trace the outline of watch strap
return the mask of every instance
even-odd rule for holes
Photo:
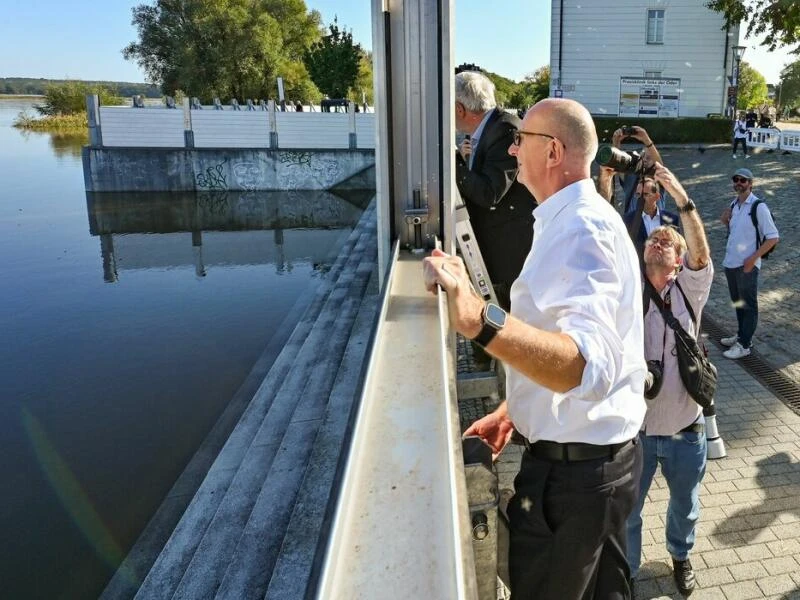
[[[696,210],[696,206],[694,202],[690,199],[689,199],[685,205],[680,207],[678,207],[678,212],[681,213],[687,213]]]
[[[472,340],[481,346],[486,347],[493,339],[497,335],[498,329],[497,329],[488,323],[484,321],[483,327],[477,336]]]

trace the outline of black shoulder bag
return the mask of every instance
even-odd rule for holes
[[[676,353],[681,379],[689,394],[695,402],[705,409],[712,405],[718,378],[716,367],[709,361],[706,350],[698,344],[697,339],[683,328],[652,285],[645,278],[645,287],[650,297],[659,309],[667,325],[674,330]],[[693,310],[680,285],[676,282],[676,286],[681,294],[694,324],[697,325],[696,317]]]

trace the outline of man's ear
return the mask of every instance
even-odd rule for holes
[[[683,266],[683,257],[682,255],[678,255],[676,259],[676,270],[680,270],[678,269]]]

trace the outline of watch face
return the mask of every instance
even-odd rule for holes
[[[506,312],[498,306],[492,303],[487,303],[485,314],[485,321],[498,329],[502,328],[505,324],[506,318]]]

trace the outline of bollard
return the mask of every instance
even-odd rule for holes
[[[708,459],[717,459],[724,458],[726,454],[724,443],[718,431],[716,420],[716,415],[715,404],[713,403],[708,407],[703,409],[703,413],[705,418],[705,426],[707,442],[707,455]]]

